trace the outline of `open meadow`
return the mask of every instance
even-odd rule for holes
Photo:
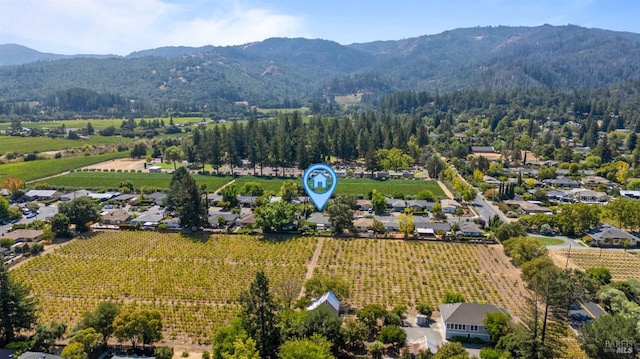
[[[21,123],[23,127],[38,129],[55,129],[60,127],[63,125],[68,129],[83,129],[87,127],[88,123],[91,123],[92,127],[97,130],[104,129],[111,126],[118,128],[123,124],[124,119],[69,119],[65,120],[47,121],[34,122],[24,121]],[[185,125],[198,123],[202,121],[202,117],[174,117],[173,121],[176,125],[180,124]],[[170,119],[166,117],[164,118],[144,118],[145,121],[161,120],[165,122],[165,126],[169,124]],[[4,130],[11,126],[11,122],[0,123],[0,130]],[[136,123],[140,122],[141,118],[135,118]]]
[[[111,144],[117,144],[130,141],[130,140],[112,136],[90,136],[90,138],[85,140],[69,140],[65,138],[59,138],[55,139],[48,137],[28,137],[0,136],[0,155],[8,152],[23,153],[36,153],[48,151],[56,151],[82,147],[86,145],[91,145],[95,146]]]
[[[583,270],[594,267],[605,267],[609,269],[614,281],[624,281],[630,279],[635,279],[640,280],[640,254],[636,251],[625,251],[621,249],[577,249],[573,248],[570,252],[566,249],[551,250],[550,255],[556,265],[563,269],[566,266]],[[569,253],[569,260],[567,264],[567,256]]]
[[[15,176],[25,181],[29,181],[59,174],[71,170],[110,160],[127,157],[129,156],[129,152],[113,152],[98,155],[71,157],[52,159],[38,160],[23,162],[16,162],[4,164],[0,164],[0,180],[5,176]]]
[[[59,188],[80,189],[113,189],[117,190],[122,182],[129,181],[133,184],[135,189],[139,191],[141,187],[153,187],[159,189],[168,189],[172,176],[171,174],[163,173],[133,172],[118,172],[115,170],[110,172],[96,171],[77,171],[66,174],[62,176],[53,177],[36,183],[45,183],[51,186]],[[207,191],[214,191],[222,186],[232,179],[228,176],[192,175],[198,185],[205,184]]]
[[[519,271],[511,265],[499,246],[373,239],[344,239],[299,237],[282,240],[266,240],[261,237],[217,235],[190,238],[179,235],[154,232],[121,232],[99,232],[87,239],[77,239],[49,254],[34,258],[11,270],[12,275],[27,282],[39,299],[39,314],[42,321],[54,319],[65,320],[72,327],[85,311],[93,310],[99,301],[111,299],[124,303],[136,302],[144,306],[160,310],[165,320],[165,339],[172,342],[206,343],[214,331],[238,313],[236,301],[240,292],[247,289],[257,271],[263,269],[268,276],[273,288],[288,278],[302,284],[308,271],[341,276],[350,286],[351,296],[348,302],[357,307],[370,303],[379,303],[390,307],[397,304],[414,305],[423,301],[437,307],[445,290],[460,291],[470,301],[488,302],[503,306],[517,315],[522,304],[524,290],[519,280]],[[319,251],[318,262],[312,260],[314,251]]]
[[[426,190],[430,190],[437,198],[447,198],[437,182],[432,180],[410,179],[401,179],[377,180],[365,178],[340,178],[335,193],[338,194],[349,194],[366,197],[368,193],[375,189],[388,196],[400,195],[405,195],[414,196],[421,191]],[[234,181],[239,190],[245,182],[256,182],[261,183],[265,191],[270,190],[277,194],[284,181],[288,178],[274,177],[265,177],[241,176]],[[293,178],[293,180],[301,184],[301,178]]]

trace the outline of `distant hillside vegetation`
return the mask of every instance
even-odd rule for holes
[[[640,80],[640,35],[572,26],[544,26],[535,27],[481,27],[452,30],[439,34],[395,41],[383,41],[345,46],[326,40],[276,38],[240,46],[168,47],[135,52],[125,57],[56,59],[56,55],[44,54],[16,45],[0,45],[0,64],[19,63],[23,65],[0,67],[0,103],[14,103],[43,100],[63,90],[81,88],[105,94],[113,94],[145,102],[146,108],[161,111],[171,108],[199,109],[206,106],[211,112],[241,101],[263,107],[280,107],[287,103],[326,103],[335,96],[362,93],[373,96],[404,90],[448,92],[467,89],[486,90],[504,90],[539,87],[563,91],[620,86],[623,81]]]

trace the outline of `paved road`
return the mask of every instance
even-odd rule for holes
[[[597,303],[589,301],[585,302],[581,302],[575,303],[570,306],[569,313],[569,320],[568,322],[572,329],[576,330],[580,330],[585,324],[590,322],[596,319],[606,313]]]
[[[476,197],[471,203],[475,210],[482,219],[487,223],[488,223],[491,218],[498,215],[501,220],[506,223],[509,223],[509,220],[503,212],[501,211],[489,201],[484,198],[479,192]]]

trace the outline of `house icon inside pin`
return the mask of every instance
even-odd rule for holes
[[[327,187],[327,182],[329,178],[322,173],[323,172],[319,172],[311,178],[313,184],[313,188],[316,189],[326,189]]]

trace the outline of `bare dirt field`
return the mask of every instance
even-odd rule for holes
[[[85,168],[94,169],[98,169],[102,170],[105,169],[109,170],[113,169],[132,170],[144,170],[145,159],[137,159],[125,158],[123,159],[117,159],[88,166]]]

